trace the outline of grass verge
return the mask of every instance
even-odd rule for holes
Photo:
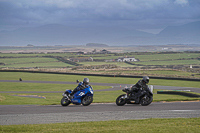
[[[98,132],[105,133],[136,133],[140,132],[157,133],[176,133],[174,132],[183,133],[195,133],[199,132],[200,128],[200,118],[171,118],[169,119],[154,119],[132,120],[122,120],[114,121],[116,120],[110,121],[86,122],[61,123],[53,124],[45,124],[23,125],[0,125],[0,131],[3,132],[7,132],[11,133],[18,132],[30,132],[28,133],[37,132],[49,133],[52,132],[64,132],[83,133],[81,132],[89,133],[87,132],[94,133]]]
[[[87,77],[90,79],[90,83],[110,83],[127,84],[134,84],[140,79],[138,78],[133,78],[115,77],[111,77],[97,76],[93,76],[75,75],[71,75],[57,74],[53,74],[35,73],[17,72],[0,72],[0,80],[19,80],[19,78],[22,78],[24,80],[43,81],[62,81],[75,82],[78,78],[81,82],[83,78]],[[155,79],[151,79],[150,77],[150,82],[149,84],[153,85],[172,86],[185,87],[189,87],[200,88],[200,84],[199,81],[191,81],[173,80]],[[147,73],[146,75],[148,75]],[[141,77],[142,79],[142,76]]]

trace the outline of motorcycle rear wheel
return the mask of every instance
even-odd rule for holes
[[[93,101],[93,96],[85,96],[82,100],[81,102],[83,106],[87,106],[91,104]]]
[[[151,104],[152,100],[153,102],[153,97],[151,96],[146,96],[147,98],[143,97],[140,99],[140,103],[142,106],[146,106],[150,104]]]
[[[64,96],[61,100],[61,105],[64,106],[68,106],[71,102],[65,97]]]
[[[126,99],[121,97],[125,97],[125,94],[123,94],[117,97],[119,98],[116,99],[116,103],[118,106],[122,106],[126,104]]]

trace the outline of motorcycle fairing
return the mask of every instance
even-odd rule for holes
[[[67,91],[70,95],[72,92],[72,90],[66,90],[66,93]]]
[[[89,86],[89,87],[82,90],[76,92],[74,95],[73,99],[71,99],[71,102],[75,104],[81,104],[82,98],[87,95],[88,96],[93,96],[93,90],[91,86]],[[73,91],[69,90],[67,90],[65,91],[70,93]]]

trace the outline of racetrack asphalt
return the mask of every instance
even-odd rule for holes
[[[191,101],[189,102],[154,102],[148,106],[144,106],[132,104],[127,105],[123,106],[118,106],[114,103],[93,103],[89,106],[75,105],[70,105],[66,107],[62,107],[61,105],[48,105],[44,106],[36,105],[0,105],[0,125],[9,125],[30,124],[34,124],[57,123],[70,122],[93,121],[119,120],[137,119],[158,118],[195,118],[200,117],[200,101]],[[154,86],[154,89],[175,90],[190,90],[196,92],[200,92],[199,88],[178,87],[160,86]],[[17,82],[34,83],[73,84],[77,84],[74,82],[65,82],[43,81],[30,81],[0,80],[0,82]],[[116,84],[92,83],[92,85],[98,85],[113,86],[109,89],[105,90],[95,90],[97,91],[120,90],[127,85],[123,84]],[[11,93],[10,91],[3,93]],[[56,93],[62,93],[61,91]],[[25,92],[19,92],[22,93],[27,93]]]
[[[160,102],[156,102],[149,105],[150,106],[132,105],[118,106],[114,103],[103,104],[99,104],[95,103],[88,106],[76,105],[70,105],[66,107],[63,107],[59,105],[50,105],[46,106],[30,105],[0,105],[0,125],[8,125],[31,124],[36,124],[59,123],[72,122],[95,121],[119,120],[141,119],[154,118],[196,118],[200,117],[200,101],[194,101],[192,102],[165,102],[167,103]]]

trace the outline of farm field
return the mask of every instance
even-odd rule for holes
[[[63,67],[72,66],[72,65],[61,62],[58,61],[58,60],[51,58],[47,58],[32,57],[28,58],[15,58],[1,59],[1,62],[4,62],[5,65],[0,67],[16,68],[22,68],[39,67],[48,67],[46,68],[51,67],[49,68]]]
[[[169,60],[165,61],[157,61],[159,60],[155,61],[150,61],[138,62],[134,63],[137,65],[138,64],[147,65],[145,66],[152,65],[199,65],[200,64],[200,60],[191,59],[189,60],[180,60],[172,61],[174,60],[168,61]]]
[[[167,76],[172,77],[195,78],[200,78],[200,52],[141,52],[119,53],[97,54],[78,54],[75,52],[70,53],[0,53],[0,69],[5,70],[22,70],[45,71],[53,71],[81,73],[94,73],[101,74],[124,75],[139,75],[160,76],[164,77]],[[139,60],[134,62],[121,62],[113,61],[120,57],[133,57]],[[93,58],[93,61],[85,61],[75,62],[69,60],[73,58]]]

